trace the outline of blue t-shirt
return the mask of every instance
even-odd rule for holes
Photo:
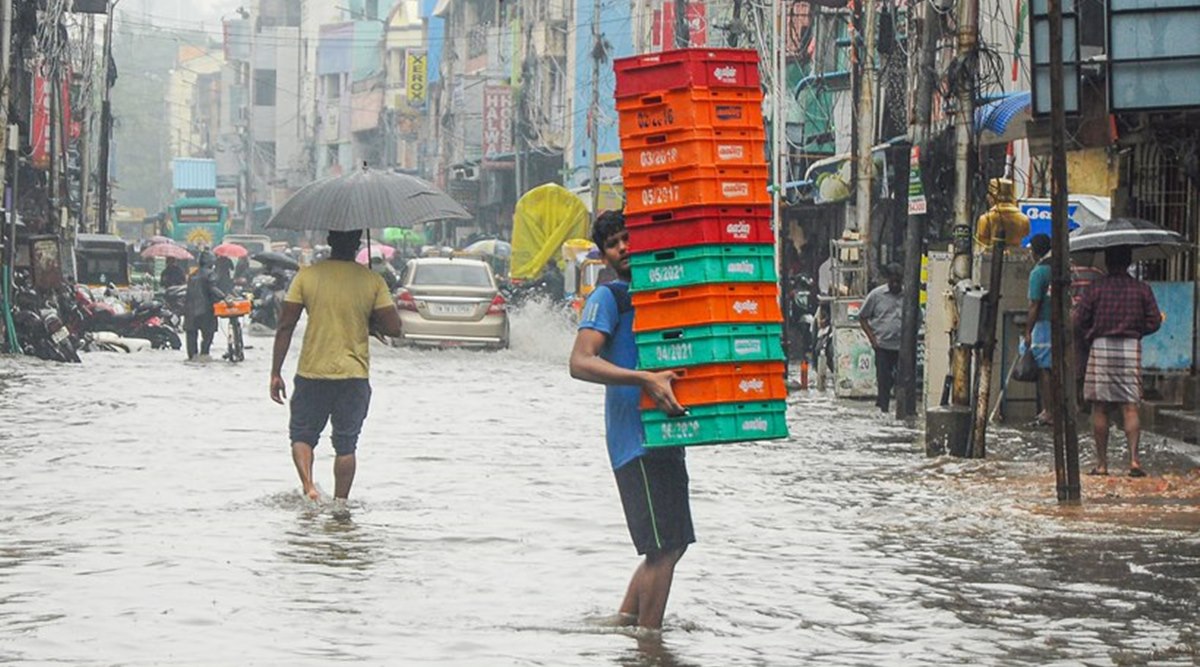
[[[644,443],[644,432],[639,412],[640,388],[632,385],[606,385],[605,408],[606,438],[612,469],[617,469],[647,453]],[[583,309],[579,329],[592,329],[605,334],[607,340],[599,355],[604,359],[623,368],[634,369],[637,364],[637,352],[632,326],[633,312],[620,313],[618,302],[612,291],[607,287],[609,283],[597,288],[589,297]],[[625,287],[626,283],[615,283]]]
[[[1051,282],[1051,267],[1046,264],[1039,264],[1032,270],[1029,280],[1028,298],[1031,302],[1040,301],[1038,321],[1049,321],[1051,317],[1050,286]]]

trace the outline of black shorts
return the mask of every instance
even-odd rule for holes
[[[336,453],[340,455],[354,454],[363,422],[368,412],[371,394],[371,388],[368,379],[350,379],[334,380],[305,378],[297,375],[294,379],[294,387],[290,401],[290,414],[289,429],[291,441],[316,446],[321,432],[328,422],[332,422],[331,440]]]
[[[672,551],[684,548],[695,541],[688,494],[688,478],[685,459],[676,451],[664,450],[649,453],[626,464],[614,471],[630,534],[638,553],[643,554]]]

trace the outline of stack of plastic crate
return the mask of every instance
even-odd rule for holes
[[[675,395],[689,412],[681,417],[668,417],[644,397],[642,417],[648,446],[695,445],[786,437],[785,410],[786,389],[774,249],[757,53],[752,50],[695,48],[670,51],[616,60],[616,99],[623,156],[626,224],[630,234],[634,327],[639,353],[639,368],[676,370]]]

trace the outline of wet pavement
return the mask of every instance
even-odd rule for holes
[[[1061,508],[1055,501],[1049,431],[996,430],[986,462],[924,457],[918,430],[874,414],[872,406],[801,391],[791,398],[789,441],[699,448],[689,451],[697,542],[679,565],[662,637],[604,629],[587,619],[614,611],[635,561],[603,448],[602,388],[571,380],[565,370],[571,330],[542,314],[516,320],[513,350],[499,353],[397,350],[376,344],[372,351],[374,399],[363,434],[349,520],[301,501],[286,438],[287,411],[266,397],[270,338],[252,338],[246,364],[184,364],[180,353],[90,354],[77,367],[0,357],[0,483],[6,491],[0,536],[0,660],[19,663],[152,664],[731,665],[1113,664],[1194,665],[1200,663],[1200,476],[1193,448],[1149,434],[1144,445],[1149,479],[1084,478],[1084,505]],[[332,489],[328,441],[318,448],[317,475],[322,489]],[[1114,471],[1124,446],[1120,437],[1113,442]]]

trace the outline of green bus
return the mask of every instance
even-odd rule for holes
[[[177,200],[167,208],[165,235],[184,245],[210,248],[221,243],[230,226],[229,208],[214,197],[190,197]]]

